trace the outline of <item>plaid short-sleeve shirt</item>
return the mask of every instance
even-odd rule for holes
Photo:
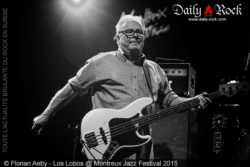
[[[68,81],[72,88],[80,94],[85,94],[90,88],[91,90],[93,109],[98,108],[108,108],[119,109],[123,108],[135,100],[141,97],[149,97],[153,96],[154,101],[158,101],[160,92],[164,97],[160,103],[162,103],[166,106],[168,106],[174,98],[178,97],[170,88],[167,79],[163,70],[157,64],[152,61],[145,59],[144,62],[149,69],[152,91],[150,92],[144,73],[142,65],[137,65],[128,60],[119,50],[109,52],[101,53],[89,59],[83,67],[78,71],[76,75]]]

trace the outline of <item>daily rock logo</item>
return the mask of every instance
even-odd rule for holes
[[[214,7],[215,10],[217,15],[221,16],[223,15],[227,16],[225,15],[242,15],[241,6],[243,4],[239,4],[235,7],[231,8],[227,7],[223,4],[219,5],[217,3]]]
[[[207,17],[212,17],[213,13],[213,11],[210,5],[207,5],[206,10],[205,8],[204,16]]]
[[[183,7],[179,4],[174,4],[172,7],[173,10],[175,15],[194,15],[194,17],[200,17],[201,15],[201,9],[202,8],[198,7],[198,4],[192,5],[191,5],[188,7]]]
[[[233,7],[228,7],[223,4],[215,4],[212,9],[211,5],[208,4],[204,9],[203,15],[207,18],[211,18],[216,15],[222,17],[220,16],[238,15],[242,15],[242,7],[241,9],[242,4],[238,4],[237,6]],[[183,6],[179,4],[175,4],[172,6],[173,14],[174,14],[178,16],[183,15],[192,16],[196,18],[198,18],[202,17],[202,9],[198,4],[190,5],[187,7],[183,7]]]

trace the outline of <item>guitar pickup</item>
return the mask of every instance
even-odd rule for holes
[[[88,147],[91,148],[96,147],[98,144],[98,142],[94,132],[93,132],[86,134],[85,137],[86,142]]]
[[[98,129],[100,130],[100,133],[102,137],[102,139],[105,145],[107,144],[107,139],[104,131],[103,128]]]

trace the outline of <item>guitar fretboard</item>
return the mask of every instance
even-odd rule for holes
[[[152,113],[138,118],[137,120],[139,124],[140,127],[146,125],[147,125],[162,119],[173,115],[177,113],[183,112],[192,108],[199,106],[200,100],[196,98],[193,99],[173,106],[172,106],[157,112]],[[217,91],[207,95],[209,99],[213,100],[214,99],[220,97],[221,95],[219,91]]]

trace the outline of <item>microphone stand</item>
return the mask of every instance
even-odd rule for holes
[[[76,158],[76,154],[79,140],[80,136],[79,129],[79,125],[73,126],[70,124],[68,124],[68,129],[70,129],[73,133],[73,140],[74,144],[73,149],[73,155],[72,159],[75,160]]]

